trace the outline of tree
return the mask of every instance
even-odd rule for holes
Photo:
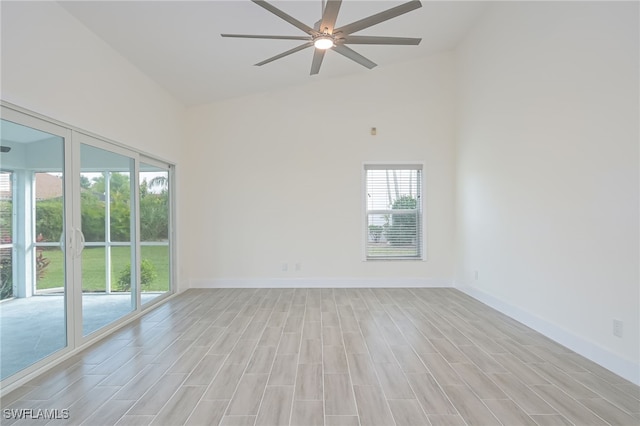
[[[83,191],[81,194],[81,217],[82,231],[86,241],[92,242],[105,241],[105,203],[100,197],[91,191]]]
[[[159,176],[148,182],[145,179],[140,186],[140,215],[141,237],[141,241],[162,241],[168,239],[169,221],[169,198],[167,182],[165,176]],[[149,190],[153,188],[160,188],[160,194]]]
[[[108,172],[109,178],[110,196],[112,197],[116,194],[122,194],[125,199],[129,199],[130,193],[130,181],[128,173]],[[92,179],[91,190],[92,192],[104,195],[106,194],[105,189],[105,177],[104,174],[100,176]]]
[[[85,175],[81,175],[80,178],[80,184],[81,188],[86,189],[90,188],[91,186],[91,181]]]
[[[114,193],[111,198],[110,213],[110,221],[111,241],[130,241],[130,231],[131,227],[129,198],[123,198],[123,195],[119,193]]]
[[[169,222],[169,203],[168,182],[166,177],[160,176],[148,182],[143,180],[140,186],[140,206],[141,240],[146,241],[164,241],[168,240]],[[81,195],[81,219],[83,235],[88,242],[101,242],[106,240],[105,231],[106,208],[105,201],[105,174],[90,180],[85,176],[82,184]],[[110,217],[111,241],[131,241],[131,192],[129,175],[124,173],[108,173],[110,193]],[[43,241],[58,241],[63,230],[63,198],[38,201],[36,205],[36,232],[43,235]],[[0,219],[1,230],[10,232],[11,202],[0,202],[0,212],[5,212]],[[152,184],[155,191],[151,191]]]
[[[386,239],[393,245],[412,245],[415,241],[417,226],[417,214],[391,214],[391,225],[386,229]],[[402,195],[393,202],[392,210],[399,210],[416,209],[417,205],[417,201],[412,195]]]
[[[168,178],[165,176],[161,175],[153,178],[149,181],[149,188],[152,189],[158,188],[163,192],[167,191],[168,189]]]
[[[109,179],[110,217],[111,241],[130,241],[130,230],[131,226],[130,219],[130,199],[131,193],[129,173],[110,172],[106,174]],[[90,188],[88,190],[95,199],[91,201],[87,195],[86,199],[87,203],[82,205],[83,215],[84,222],[86,212],[86,220],[92,224],[87,224],[86,228],[92,235],[90,240],[85,232],[86,241],[104,241],[104,201],[96,204],[96,200],[100,201],[106,194],[105,175],[104,173],[100,176],[93,178]],[[101,203],[102,213],[98,213],[97,205]],[[98,226],[103,227],[102,231],[98,231]],[[98,239],[93,239],[94,235],[102,238]],[[85,224],[83,223],[83,233],[85,230]],[[101,223],[98,225],[98,219]]]
[[[53,242],[59,241],[61,235],[63,230],[63,220],[64,216],[63,209],[63,199],[61,197],[44,200],[40,200],[36,202],[36,234],[42,236],[42,241]]]
[[[168,239],[169,209],[167,193],[163,194],[148,194],[140,197],[140,211],[141,241],[162,241]]]

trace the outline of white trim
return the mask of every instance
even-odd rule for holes
[[[222,279],[200,280],[191,280],[190,284],[190,288],[431,288],[452,287],[452,283],[450,279],[440,278],[220,278]]]
[[[131,194],[133,198],[131,201],[133,205],[130,209],[131,230],[130,241],[135,244],[131,253],[131,260],[130,265],[136,265],[135,272],[135,276],[131,276],[131,282],[130,291],[135,291],[135,297],[132,301],[132,309],[136,311],[141,311],[142,301],[141,289],[142,285],[140,280],[141,274],[141,263],[142,259],[141,254],[140,229],[140,183],[139,179],[140,171],[140,155],[134,160],[130,160],[133,171],[133,176],[130,176]]]
[[[564,346],[620,376],[640,386],[640,364],[631,360],[625,359],[601,346],[569,331],[556,324],[550,322],[531,313],[475,288],[458,286],[454,284],[455,288],[483,303],[516,320]]]
[[[426,211],[427,207],[426,200],[426,172],[425,174],[426,161],[364,161],[361,165],[361,208],[363,213],[362,218],[361,233],[361,262],[396,260],[410,260],[418,262],[425,262],[428,260],[427,251],[427,216]],[[420,230],[420,255],[415,257],[399,258],[387,257],[373,258],[367,257],[367,245],[369,236],[368,221],[368,216],[370,213],[367,202],[367,170],[379,170],[406,169],[413,168],[420,171],[420,208],[415,210],[419,212]],[[379,210],[373,210],[374,213]]]
[[[172,182],[175,175],[175,163],[81,129],[71,125],[17,106],[0,99],[0,118],[20,125],[36,129],[64,139],[64,238],[63,245],[65,264],[65,298],[67,345],[62,349],[7,377],[0,381],[0,397],[19,385],[58,364],[103,336],[109,335],[123,324],[129,322],[129,317],[125,316],[83,337],[82,322],[82,293],[80,287],[82,273],[79,258],[84,242],[79,243],[80,225],[80,183],[78,179],[81,166],[80,148],[82,144],[115,153],[127,157],[133,162],[126,171],[135,175],[131,180],[135,197],[135,206],[139,208],[139,186],[137,169],[141,157],[147,162],[152,161],[166,163],[172,190],[174,186]],[[175,266],[171,264],[171,282],[169,291],[142,306],[138,302],[136,309],[127,314],[136,317],[177,293]],[[175,247],[176,233],[174,195],[171,189],[170,196],[170,204],[171,262],[177,262]],[[139,227],[137,223],[132,235],[135,240],[137,251],[139,247]],[[132,242],[113,244],[115,245],[131,246]],[[106,242],[100,246],[110,247],[111,243]],[[139,211],[135,210],[137,218]]]

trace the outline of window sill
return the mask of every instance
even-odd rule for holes
[[[364,262],[368,262],[387,261],[422,261],[426,260],[424,258],[408,257],[376,257],[372,258],[367,258],[363,259]]]

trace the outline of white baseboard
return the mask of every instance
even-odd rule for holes
[[[564,329],[559,326],[481,291],[475,288],[454,286],[454,287],[481,302],[518,321],[579,354],[635,384],[640,386],[640,364],[621,357],[598,345]]]
[[[190,288],[365,288],[369,287],[374,288],[409,288],[452,287],[451,279],[424,278],[230,278],[226,279],[201,280],[192,280],[190,284]]]

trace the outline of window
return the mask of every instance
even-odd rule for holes
[[[364,167],[365,174],[366,218],[366,238],[365,242],[366,260],[385,259],[422,259],[422,165],[373,165],[369,164]]]
[[[171,275],[171,237],[170,226],[171,220],[170,207],[171,191],[169,166],[145,158],[145,162],[140,162],[139,185],[140,226],[141,281],[142,303],[146,303],[161,295],[170,291]]]
[[[0,325],[0,387],[9,386],[89,343],[135,314],[159,302],[172,293],[174,248],[173,243],[173,165],[142,155],[135,151],[86,134],[79,130],[32,116],[28,112],[2,105],[0,109],[0,144],[3,148],[0,154]]]

